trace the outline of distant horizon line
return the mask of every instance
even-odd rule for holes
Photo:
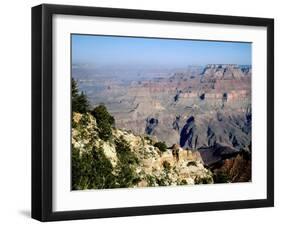
[[[80,67],[84,66],[89,67],[94,67],[98,68],[103,67],[135,67],[135,66],[139,67],[143,66],[150,67],[162,67],[164,66],[166,68],[176,68],[180,67],[183,68],[193,66],[211,66],[209,65],[224,66],[228,65],[235,66],[252,66],[252,64],[246,64],[228,63],[220,63],[194,64],[179,65],[169,66],[165,64],[141,64],[143,63],[137,64],[132,64],[128,65],[122,64],[101,64],[97,65],[93,63],[72,63],[71,66],[73,67],[77,66]]]

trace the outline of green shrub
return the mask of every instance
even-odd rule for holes
[[[106,108],[102,103],[101,105],[100,105],[93,109],[91,113],[95,117],[98,122],[101,121],[106,121],[108,124],[113,125],[115,122],[114,117],[110,115]]]
[[[117,173],[118,171],[117,180],[117,186],[122,188],[131,187],[139,182],[140,180],[138,176],[135,172],[134,167],[138,163],[138,159],[133,152],[130,151],[129,144],[122,138],[115,140],[115,143],[118,160],[119,160],[117,164]]]
[[[105,141],[109,140],[112,136],[112,131],[111,129],[115,122],[114,117],[110,115],[105,106],[103,105],[99,105],[98,107],[94,108],[91,112],[91,114],[95,117],[99,131],[100,138],[104,140]]]
[[[156,142],[154,145],[154,147],[157,147],[161,152],[165,152],[167,149],[166,143],[164,142]]]
[[[109,124],[105,121],[100,121],[98,124],[99,132],[99,136],[102,140],[106,141],[110,139],[112,136],[112,134],[111,125]]]
[[[113,170],[112,164],[110,162],[106,157],[102,149],[98,149],[94,147],[91,152],[86,152],[79,154],[79,150],[72,148],[72,190],[89,189],[98,189],[111,188],[115,187],[116,181],[115,177],[112,172]]]

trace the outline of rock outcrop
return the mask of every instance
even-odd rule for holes
[[[112,129],[112,137],[107,141],[102,140],[99,136],[99,130],[95,118],[90,114],[85,114],[73,113],[72,144],[73,151],[78,152],[80,157],[94,149],[102,153],[110,163],[112,168],[112,175],[118,176],[120,160],[120,151],[117,142],[121,141],[124,145],[126,144],[129,150],[136,160],[133,162],[131,167],[133,175],[136,175],[135,184],[131,184],[134,187],[160,186],[171,185],[200,184],[213,183],[213,176],[211,171],[205,168],[200,154],[198,151],[194,151],[183,149],[178,145],[166,149],[164,152],[159,150],[156,146],[154,146],[157,140],[149,137],[136,135],[129,131],[113,128]]]
[[[229,80],[236,79],[236,80],[240,79],[245,76],[245,73],[249,74],[249,71],[246,71],[246,68],[243,72],[240,67],[236,65],[232,65],[226,64],[228,65],[218,64],[211,64],[206,66],[202,73],[202,77],[201,81],[204,82],[214,82],[217,80]]]
[[[251,181],[251,158],[250,153],[246,152],[242,152],[240,153],[234,157],[226,159],[221,162],[219,166],[217,166],[214,170],[214,178],[216,183],[223,183],[230,182],[228,183],[241,182],[246,182]]]
[[[220,144],[231,147],[239,151],[240,149],[247,148],[250,142],[251,120],[251,114],[242,112],[226,112],[219,111],[215,113],[208,115],[204,115],[190,116],[181,130],[180,137],[180,145],[185,148],[196,149],[208,147],[212,147],[216,144]]]

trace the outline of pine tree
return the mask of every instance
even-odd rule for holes
[[[77,86],[77,82],[72,78],[71,78],[72,92],[72,99],[77,98],[79,95],[78,87]]]
[[[72,77],[72,112],[85,113],[89,111],[89,103],[87,97],[84,92],[79,93],[78,86],[77,87],[77,83]]]
[[[89,103],[87,99],[87,97],[84,93],[83,90],[79,96],[78,95],[79,110],[80,113],[85,113],[89,111]]]

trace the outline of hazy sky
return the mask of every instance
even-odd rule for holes
[[[204,41],[184,40],[167,39],[147,38],[118,37],[110,36],[79,35],[72,35],[72,63],[79,64],[91,64],[95,66],[115,65],[130,65],[169,66],[174,67],[191,65],[220,64],[251,64],[251,43],[225,42]]]

